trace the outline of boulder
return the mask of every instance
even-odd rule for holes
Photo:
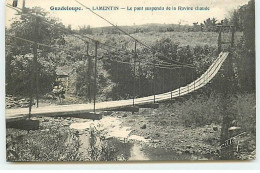
[[[49,119],[46,119],[46,118],[42,121],[45,122],[49,122]]]
[[[142,129],[146,129],[146,124],[144,124],[139,127]]]
[[[176,154],[181,155],[182,155],[182,152],[181,151],[177,151]]]
[[[159,140],[153,140],[153,143],[159,143],[161,141]]]

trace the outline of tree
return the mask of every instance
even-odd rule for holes
[[[79,27],[79,31],[77,31],[81,34],[92,34],[93,32],[91,27],[90,26],[90,25],[85,26],[87,25],[82,26],[84,27]]]
[[[241,23],[244,25],[242,25],[243,31],[243,37],[240,41],[235,51],[236,56],[235,60],[237,67],[239,83],[240,86],[242,91],[250,92],[254,92],[255,90],[255,0],[251,0],[248,4],[243,6],[239,9],[239,13],[244,16]]]
[[[30,84],[32,69],[32,57],[33,57],[31,44],[17,39],[11,39],[10,37],[6,37],[6,88],[7,94],[28,95],[30,91],[29,82]],[[46,44],[54,44],[65,43],[62,41],[64,38],[62,33],[47,23],[43,21],[45,18],[52,22],[62,26],[57,19],[54,19],[47,16],[48,13],[44,12],[42,8],[36,7],[32,8],[32,12],[34,12],[41,16],[37,24],[35,16],[23,15],[19,20],[18,18],[14,19],[12,24],[10,28],[6,29],[7,34],[33,41],[40,42]],[[42,94],[47,92],[52,89],[52,83],[55,79],[55,69],[57,61],[50,54],[52,50],[48,48],[38,47],[37,51],[38,57],[38,64],[39,70],[38,72],[40,87],[39,89]],[[36,30],[34,29],[39,28]]]

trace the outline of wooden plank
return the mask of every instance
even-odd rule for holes
[[[102,113],[98,112],[87,112],[85,113],[76,113],[78,114],[69,113],[61,115],[57,115],[54,117],[72,117],[85,119],[98,120],[102,119]]]
[[[18,120],[20,121],[7,122],[6,125],[7,128],[13,128],[21,130],[35,130],[39,129],[39,120]]]
[[[126,107],[112,108],[108,108],[104,110],[107,111],[117,111],[132,112],[138,112],[139,111],[139,107],[137,106],[126,106]]]
[[[139,108],[151,108],[155,109],[159,108],[159,103],[150,103],[152,104],[147,104],[139,105]]]

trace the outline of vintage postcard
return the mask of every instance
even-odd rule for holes
[[[11,162],[120,162],[182,161],[201,160],[205,161],[220,160],[254,160],[256,156],[256,97],[255,74],[255,0],[142,0],[6,0],[5,5],[6,14],[5,27],[5,79],[6,161]]]

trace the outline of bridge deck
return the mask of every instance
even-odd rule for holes
[[[202,74],[199,78],[183,87],[176,89],[172,91],[160,94],[155,95],[156,101],[161,101],[170,100],[170,99],[185,95],[199,89],[209,83],[212,79],[217,73],[221,67],[221,66],[227,57],[229,52],[221,52],[218,57],[211,65],[206,72]],[[49,116],[75,114],[91,112],[93,111],[93,104],[73,104],[71,105],[63,105],[49,106],[36,108],[32,108],[32,116]],[[100,111],[106,109],[111,109],[120,108],[128,106],[132,106],[133,102],[132,98],[127,100],[110,101],[104,102],[96,103],[96,111]],[[6,121],[13,121],[21,119],[25,119],[28,115],[28,108],[20,108],[16,109],[6,109]],[[135,99],[135,105],[140,105],[149,103],[153,103],[154,97],[154,95]]]

